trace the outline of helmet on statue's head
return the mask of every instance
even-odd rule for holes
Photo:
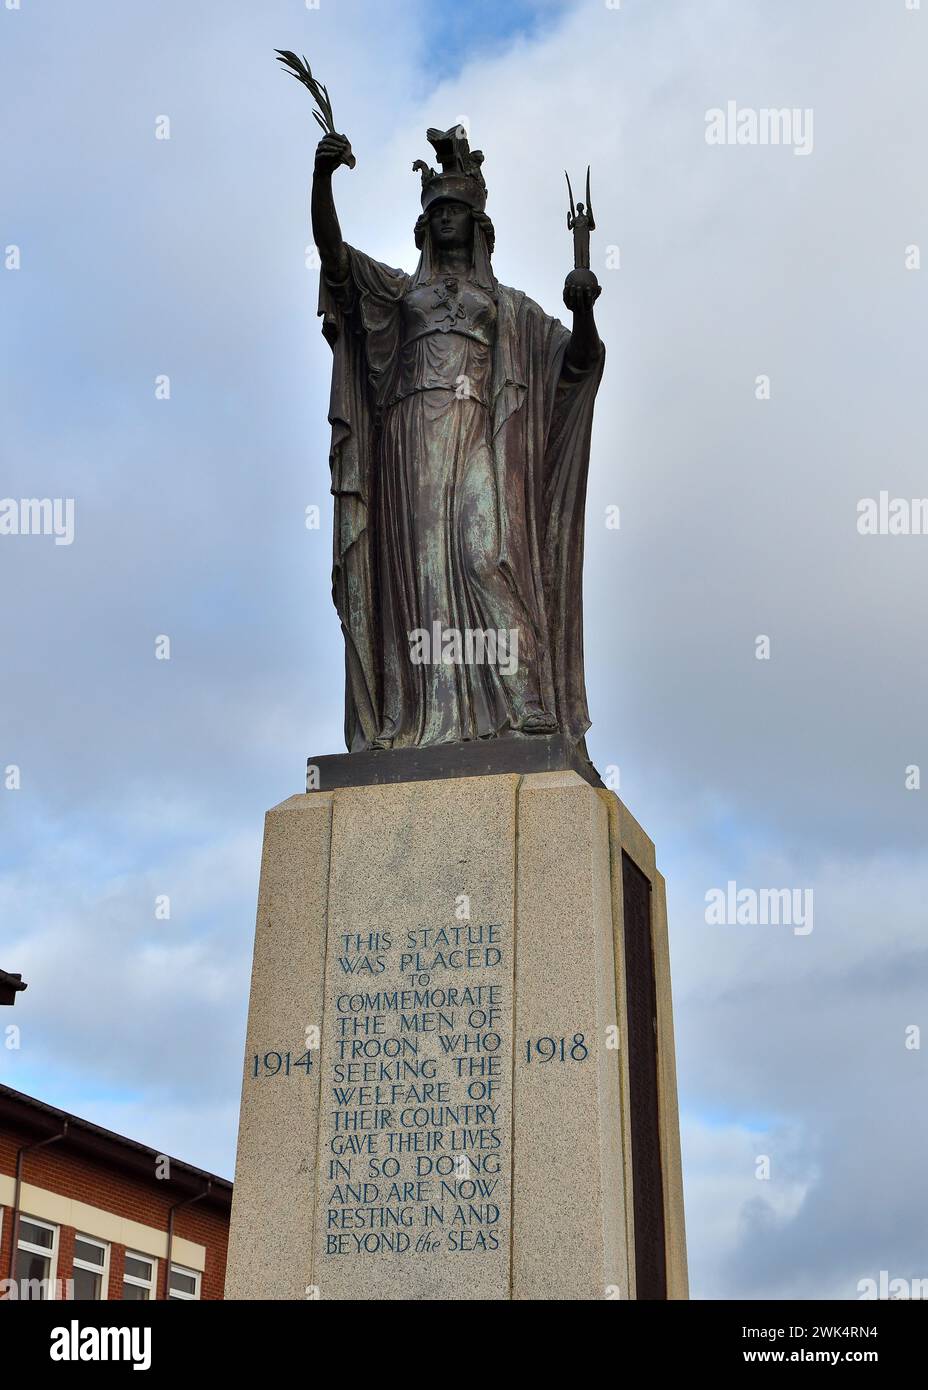
[[[420,159],[412,167],[421,173],[422,183],[421,199],[423,210],[427,211],[436,201],[449,200],[462,202],[477,212],[484,213],[487,197],[487,190],[481,169],[484,157],[480,150],[470,151],[466,128],[462,125],[457,125],[444,132],[431,127],[427,132],[427,138],[442,166],[440,173]]]

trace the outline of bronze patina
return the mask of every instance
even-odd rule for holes
[[[287,66],[316,95],[325,132],[316,151],[311,203],[313,235],[321,260],[319,311],[333,357],[330,405],[334,546],[333,595],[344,634],[346,657],[345,741],[350,752],[415,749],[485,740],[553,738],[581,752],[589,720],[584,682],[581,595],[584,511],[593,409],[605,357],[592,312],[601,288],[589,267],[590,208],[572,215],[578,262],[565,281],[563,298],[573,320],[570,331],[521,291],[500,284],[493,271],[494,227],[488,215],[482,151],[471,149],[463,126],[426,132],[439,168],[418,159],[422,209],[413,231],[420,258],[413,273],[390,268],[344,241],[333,198],[333,172],[355,162],[347,138],[335,131],[328,94],[293,54],[282,54]]]

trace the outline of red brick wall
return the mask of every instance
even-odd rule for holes
[[[23,1181],[166,1232],[169,1209],[183,1196],[166,1181],[158,1179],[153,1171],[150,1180],[123,1172],[114,1166],[74,1153],[66,1140],[26,1155]],[[228,1213],[202,1202],[175,1212],[174,1236],[197,1243],[206,1248],[205,1269],[202,1274],[201,1299],[221,1299],[223,1295],[229,1223]],[[33,1135],[0,1129],[0,1173],[14,1176],[16,1152],[22,1144],[34,1141]],[[62,1227],[59,1236],[58,1278],[64,1282],[72,1275],[74,1229]],[[110,1250],[109,1298],[121,1299],[125,1247],[113,1243]],[[12,1210],[4,1209],[0,1239],[0,1278],[8,1278],[12,1221]],[[158,1259],[159,1298],[165,1297],[166,1260]]]
[[[72,1227],[60,1226],[58,1237],[58,1254],[56,1278],[61,1281],[63,1287],[71,1276],[73,1269],[74,1246],[76,1233]],[[8,1222],[12,1228],[12,1210],[4,1215],[4,1224]]]

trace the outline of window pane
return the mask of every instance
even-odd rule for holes
[[[80,1301],[101,1300],[101,1274],[75,1267],[73,1271],[74,1299]]]
[[[136,1278],[140,1278],[149,1281],[151,1280],[152,1268],[151,1262],[143,1260],[127,1255],[125,1261],[125,1273]]]
[[[105,1260],[105,1250],[99,1246],[83,1240],[78,1237],[75,1241],[74,1258],[102,1268]]]
[[[174,1269],[171,1274],[171,1290],[195,1296],[197,1284],[195,1276]]]
[[[50,1261],[47,1257],[19,1249],[16,1260],[15,1277],[19,1285],[19,1297],[24,1300],[43,1300],[48,1298],[48,1285]]]
[[[19,1231],[19,1240],[51,1250],[54,1243],[54,1231],[21,1217]]]
[[[150,1296],[149,1290],[135,1285],[123,1284],[123,1300],[130,1301],[150,1301]]]

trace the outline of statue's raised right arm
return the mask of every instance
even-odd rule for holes
[[[350,152],[350,142],[341,134],[327,134],[320,140],[316,151],[311,203],[313,237],[320,255],[323,271],[330,280],[337,282],[344,280],[348,273],[348,257],[336,212],[332,188],[332,173],[344,160],[346,151]]]

